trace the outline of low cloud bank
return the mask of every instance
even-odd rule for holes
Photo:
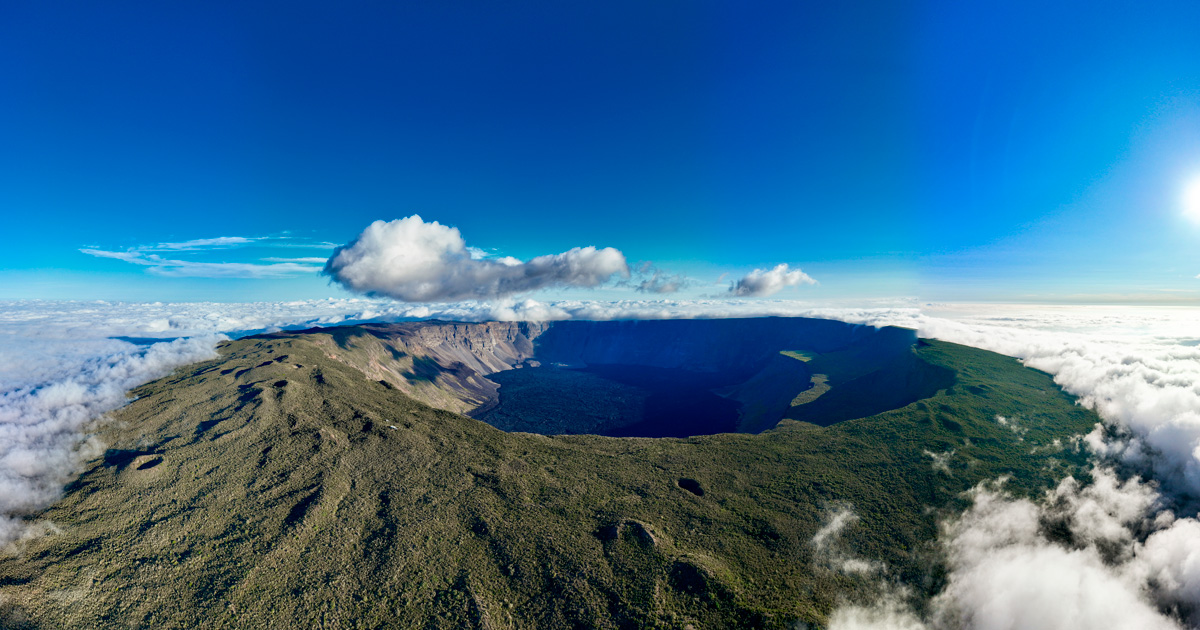
[[[947,586],[922,618],[887,596],[874,606],[849,605],[831,616],[831,627],[840,630],[884,627],[1014,629],[1124,627],[1149,629],[1196,627],[1200,621],[1200,522],[1196,518],[1200,484],[1200,351],[1194,344],[1195,310],[969,306],[942,309],[956,318],[890,313],[870,322],[916,326],[922,335],[987,349],[1021,358],[1026,365],[1052,373],[1057,383],[1098,412],[1106,424],[1084,438],[1098,465],[1090,484],[1069,479],[1037,501],[1011,498],[994,486],[976,489],[973,508],[947,525],[941,540],[948,559]]]
[[[1037,501],[1008,497],[996,483],[975,489],[973,507],[944,527],[942,542],[948,561],[947,587],[932,601],[924,620],[894,597],[885,595],[876,605],[848,605],[835,612],[830,618],[830,630],[864,630],[869,628],[950,629],[960,628],[1050,630],[1084,630],[1105,627],[1174,630],[1193,620],[1198,569],[1191,567],[1200,548],[1200,523],[1193,519],[1175,520],[1171,512],[1157,511],[1159,500],[1152,488],[1135,480],[1121,481],[1111,469],[1097,469],[1092,485],[1082,486],[1071,477]],[[1148,537],[1138,532],[1159,527]]]
[[[467,247],[458,229],[432,222],[427,223],[416,215],[389,222],[375,221],[352,242],[336,249],[324,268],[324,273],[349,290],[373,296],[384,296],[407,302],[445,302],[474,299],[495,299],[542,289],[562,287],[595,287],[618,275],[629,278],[629,268],[623,253],[613,248],[577,247],[563,253],[536,257],[526,262],[511,257],[477,258],[477,251]]]
[[[817,284],[816,280],[799,269],[790,269],[787,264],[780,264],[769,270],[756,269],[731,284],[729,291],[733,295],[743,297],[763,297],[773,295],[786,287]]]
[[[177,366],[215,356],[212,340],[199,338],[160,343],[142,349],[120,342],[86,344],[96,354],[80,353],[77,347],[68,347],[44,339],[38,346],[38,355],[43,361],[31,375],[26,375],[27,384],[18,385],[11,366],[4,373],[5,388],[0,394],[0,548],[30,534],[53,528],[53,524],[30,521],[30,516],[47,507],[57,498],[79,462],[102,454],[104,445],[86,436],[90,424],[101,415],[125,404],[127,389],[165,375]],[[15,343],[0,349],[0,361],[21,363],[13,354]]]

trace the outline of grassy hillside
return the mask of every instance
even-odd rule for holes
[[[223,344],[220,357],[136,389],[134,400],[100,434],[111,449],[87,467],[59,503],[36,518],[53,522],[59,533],[30,541],[19,554],[0,559],[0,617],[9,627],[390,628],[494,628],[787,627],[797,621],[819,625],[842,597],[862,596],[872,581],[836,570],[836,558],[812,545],[812,537],[838,506],[850,506],[860,518],[846,530],[838,552],[885,563],[884,576],[906,581],[920,592],[938,588],[934,538],[938,516],[963,507],[960,493],[983,479],[1008,474],[1016,490],[1037,490],[1083,463],[1082,455],[1062,446],[1068,436],[1089,430],[1098,417],[1074,404],[1047,376],[996,354],[935,341],[919,346],[914,356],[952,375],[945,388],[899,409],[826,427],[788,420],[761,435],[725,434],[685,439],[628,439],[505,433],[470,418],[427,406],[327,355],[329,333],[241,339]],[[995,421],[997,414],[1017,420],[1021,433]],[[850,378],[814,403],[853,386]]]

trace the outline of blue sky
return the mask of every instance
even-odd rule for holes
[[[774,297],[851,301],[906,296],[926,300],[1200,303],[1200,223],[1184,217],[1183,191],[1200,175],[1200,9],[1196,3],[756,3],[670,2],[362,3],[349,8],[328,3],[52,3],[15,1],[0,5],[0,205],[7,247],[0,251],[0,298],[171,300],[293,299],[349,295],[312,271],[336,244],[347,243],[374,221],[417,215],[459,228],[468,245],[523,260],[580,246],[616,247],[630,260],[694,279],[675,298],[721,293],[733,278],[782,263],[801,268],[819,284],[788,287]],[[554,294],[617,298],[648,297],[626,286]]]

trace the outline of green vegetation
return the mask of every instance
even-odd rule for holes
[[[779,352],[781,354],[803,362],[808,362],[817,356],[816,353],[802,351],[784,350]]]
[[[859,517],[839,542],[842,552],[886,563],[886,574],[926,594],[938,588],[937,519],[965,507],[964,491],[983,480],[1008,475],[1016,492],[1034,492],[1084,465],[1084,455],[1062,444],[1099,421],[1042,374],[1000,355],[946,343],[926,342],[892,361],[920,362],[915,373],[937,390],[892,410],[827,426],[789,420],[762,434],[722,434],[683,439],[647,439],[505,433],[479,421],[429,406],[329,355],[331,333],[251,337],[222,344],[220,357],[144,386],[99,434],[110,450],[88,465],[60,502],[35,518],[55,523],[60,532],[27,542],[19,554],[0,559],[0,615],[13,627],[364,628],[672,628],[787,627],[797,621],[819,625],[840,600],[869,594],[873,580],[842,573],[810,542],[833,508],[849,505]],[[852,416],[862,406],[852,393],[857,384],[870,394],[890,391],[887,372],[853,373],[833,352],[796,365],[830,376],[831,391],[801,408]],[[1021,435],[995,422],[997,414],[1020,420]],[[935,470],[928,453],[950,453],[946,470]]]
[[[813,374],[810,381],[810,387],[796,395],[790,403],[789,407],[794,407],[812,402],[816,400],[821,396],[829,391],[831,387],[828,383],[828,376],[824,374]]]

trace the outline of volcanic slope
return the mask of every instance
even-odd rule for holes
[[[791,627],[798,620],[818,627],[840,600],[867,598],[876,578],[841,570],[849,556],[883,563],[881,573],[926,595],[940,587],[935,538],[938,518],[964,507],[963,492],[983,480],[1009,474],[1011,491],[1033,493],[1069,473],[1078,474],[1085,458],[1064,438],[1089,430],[1099,419],[1055,386],[1050,377],[997,354],[946,343],[924,341],[906,350],[914,359],[954,374],[952,385],[900,408],[823,427],[790,419],[763,433],[656,439],[506,433],[474,419],[420,402],[377,372],[390,365],[376,353],[337,340],[371,334],[359,327],[248,338],[222,343],[219,359],[186,367],[133,391],[135,399],[100,430],[108,453],[87,465],[59,503],[30,519],[54,523],[56,533],[33,539],[0,560],[0,625],[30,628],[281,628],[488,628]],[[814,534],[843,506],[858,515],[831,549],[813,545]],[[997,415],[1016,420],[1022,433],[996,422]],[[391,361],[420,365],[413,357],[393,356]]]

